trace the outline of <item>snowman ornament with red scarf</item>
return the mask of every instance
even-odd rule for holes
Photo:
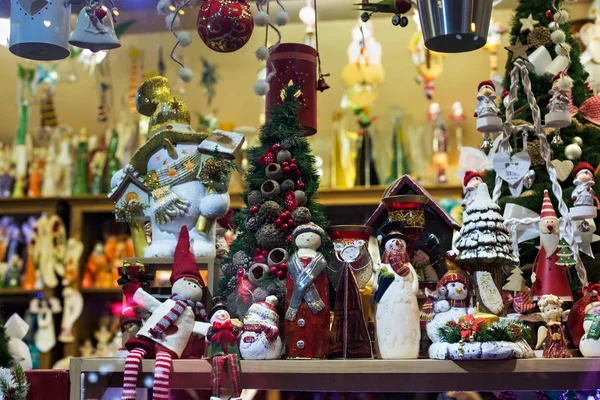
[[[250,360],[275,359],[281,358],[283,347],[281,336],[278,329],[279,317],[277,310],[278,301],[276,296],[270,295],[262,302],[255,303],[250,306],[247,314],[244,318],[244,324],[243,331],[240,337],[240,352],[243,359]]]
[[[125,361],[125,367],[122,400],[136,400],[136,385],[141,359],[147,357],[156,359],[153,388],[153,400],[169,400],[169,377],[173,358],[180,358],[193,332],[204,336],[209,328],[209,324],[205,322],[199,322],[195,321],[197,313],[205,321],[207,316],[204,306],[200,301],[202,296],[204,283],[198,271],[194,256],[190,249],[189,233],[187,227],[183,226],[180,232],[179,239],[175,250],[172,271],[170,279],[172,286],[172,294],[169,299],[162,303],[140,287],[139,281],[132,282],[124,287],[125,295],[133,293],[133,301],[150,314],[134,338],[130,339],[126,342],[125,347],[129,352]]]

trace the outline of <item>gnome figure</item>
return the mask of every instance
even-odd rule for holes
[[[538,301],[543,295],[555,295],[562,301],[572,301],[573,299],[565,267],[557,265],[559,251],[558,246],[560,235],[559,222],[547,191],[545,189],[539,225],[541,242],[540,249],[533,266],[532,277],[532,299]]]
[[[177,243],[177,235],[183,226],[188,228],[193,244],[193,254],[199,257],[215,257],[215,224],[202,224],[208,230],[197,229],[200,221],[214,221],[226,215],[229,209],[230,201],[226,186],[221,182],[212,182],[219,185],[219,190],[208,186],[202,177],[203,168],[217,149],[223,149],[222,156],[231,159],[243,140],[237,140],[241,135],[229,132],[216,132],[209,138],[203,133],[196,132],[190,125],[190,114],[185,103],[171,94],[170,85],[166,78],[158,76],[145,81],[137,91],[136,106],[140,113],[150,117],[147,140],[133,155],[128,165],[112,177],[109,197],[115,201],[117,218],[129,222],[133,234],[145,237],[143,230],[144,222],[150,220],[152,227],[152,242],[144,249],[136,249],[136,255],[143,253],[145,257],[172,257]],[[208,139],[219,135],[218,143]]]
[[[463,189],[464,197],[463,201],[462,206],[466,208],[468,206],[472,203],[475,197],[475,191],[480,184],[483,183],[483,176],[479,172],[475,171],[466,171],[465,175],[463,179]]]
[[[181,231],[175,252],[173,265],[170,281],[172,285],[172,295],[163,304],[141,288],[139,281],[134,281],[126,285],[124,289],[126,296],[134,292],[133,301],[150,314],[137,333],[136,337],[126,341],[125,348],[129,351],[125,363],[125,376],[123,388],[122,400],[129,400],[136,399],[136,385],[141,359],[145,357],[156,359],[153,388],[153,399],[168,400],[169,396],[169,379],[172,358],[180,358],[193,333],[205,335],[209,327],[208,323],[195,321],[197,313],[204,322],[207,316],[204,305],[200,302],[205,285],[198,271],[194,257],[190,250],[188,229],[184,226]]]
[[[478,118],[477,123],[477,130],[483,133],[497,132],[502,129],[502,119],[499,117],[500,113],[498,107],[495,103],[496,95],[495,86],[491,79],[480,83],[478,87],[478,97],[477,95],[478,104],[473,115]]]
[[[421,319],[426,321],[426,328],[428,336],[432,342],[439,342],[439,328],[444,326],[450,321],[454,321],[458,322],[459,318],[475,312],[475,308],[471,307],[470,300],[470,293],[471,289],[470,284],[469,277],[456,263],[456,253],[449,251],[446,255],[446,265],[447,271],[437,283],[435,292],[426,291],[428,298],[423,307],[421,315]]]
[[[278,327],[279,319],[276,308],[278,303],[277,297],[271,295],[267,297],[264,302],[255,303],[249,308],[248,312],[243,321],[244,325],[242,333],[240,337],[240,353],[243,358],[249,360],[276,359],[281,358],[283,347],[281,338]]]
[[[212,381],[212,393],[211,400],[220,400],[223,374],[228,373],[232,395],[231,400],[241,400],[241,377],[240,350],[238,344],[238,338],[239,330],[233,323],[225,305],[222,303],[217,303],[209,315],[210,321],[210,327],[206,336],[206,341],[208,345],[206,356],[212,360],[211,383]]]
[[[594,205],[595,199],[597,203],[597,198],[593,189],[594,183],[594,168],[589,164],[585,162],[580,162],[574,170],[573,174],[575,189],[573,190],[572,197],[574,207],[570,209],[570,216],[575,220],[582,220],[596,217],[597,213],[597,209]]]
[[[571,78],[564,72],[559,72],[553,77],[552,81],[553,83],[552,88],[548,93],[552,96],[548,106],[549,111],[545,118],[545,127],[556,128],[561,128],[569,126],[571,123],[571,115],[569,110],[570,94],[573,83]]]

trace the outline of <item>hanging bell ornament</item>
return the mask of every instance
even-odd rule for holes
[[[326,83],[326,82],[324,77],[329,75],[321,75],[321,76],[318,80],[317,85],[317,89],[318,91],[323,92],[331,87]]]
[[[526,189],[530,189],[532,186],[535,180],[536,174],[534,170],[529,170],[525,175],[523,179],[523,184]]]
[[[552,145],[560,145],[564,144],[564,143],[560,135],[560,133],[559,129],[556,129],[554,133],[554,136],[551,142]]]
[[[590,231],[590,225],[588,221],[586,220],[584,220],[579,224],[578,229],[579,231],[585,233]]]
[[[491,149],[493,145],[491,135],[489,132],[485,132],[487,133],[484,133],[482,141],[480,145],[480,149],[486,151],[484,150],[489,150]]]
[[[103,18],[108,14],[100,1],[97,7],[90,7],[90,4],[82,9],[79,15],[75,29],[70,36],[69,43],[74,46],[91,50],[93,52],[97,52],[101,50],[108,50],[122,47],[115,33],[113,18]],[[98,0],[89,0],[89,2],[95,2]]]

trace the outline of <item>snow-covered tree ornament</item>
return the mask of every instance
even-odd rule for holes
[[[30,385],[28,383],[23,368],[18,364],[13,370],[6,368],[0,368],[0,394],[3,400],[26,400]]]

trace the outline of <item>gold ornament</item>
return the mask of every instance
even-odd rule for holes
[[[527,146],[527,151],[530,157],[531,162],[531,166],[540,166],[545,165],[545,161],[541,153],[541,149],[539,139],[534,141],[528,141]]]
[[[405,228],[423,227],[425,223],[425,215],[424,211],[416,210],[402,210],[398,211],[389,212],[389,221],[400,221],[404,223]]]
[[[527,35],[527,43],[535,47],[546,46],[552,43],[551,34],[549,30],[545,27],[537,27]]]

